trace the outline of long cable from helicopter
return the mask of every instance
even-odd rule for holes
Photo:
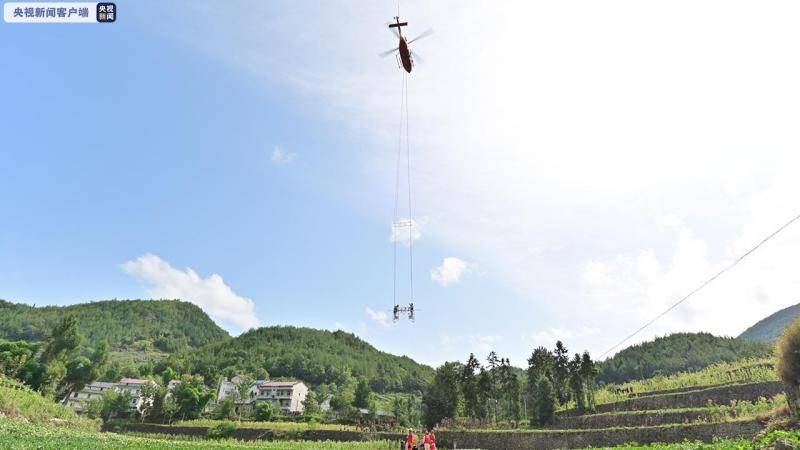
[[[400,180],[400,165],[402,154],[403,116],[405,97],[405,76],[401,85],[400,123],[398,138],[398,144],[396,168],[395,187],[394,210],[392,225],[393,257],[393,305],[397,307],[397,246],[398,236],[399,202]]]
[[[409,267],[410,289],[410,299],[412,303],[414,299],[413,272],[413,232],[416,225],[413,219],[412,209],[411,168],[411,154],[409,138],[408,90],[407,74],[403,74],[404,83],[405,101],[404,100],[405,110],[406,144],[407,164],[408,199],[409,231]]]
[[[408,123],[409,119],[408,106],[408,93],[407,76],[404,72],[401,88],[400,123],[397,158],[395,184],[394,220],[392,226],[393,252],[393,302],[396,307],[397,305],[398,257],[397,246],[400,239],[400,228],[408,227],[409,267],[409,290],[411,302],[413,302],[413,245],[415,224],[413,220],[412,207],[411,174],[411,161]],[[400,175],[402,160],[404,126],[405,128],[405,145],[407,172],[408,218],[400,221]]]
[[[757,250],[768,241],[780,233],[796,221],[800,219],[800,214],[798,214],[780,227],[764,238],[753,247],[737,258],[731,263],[712,276],[704,282],[674,303],[665,310],[632,333],[610,348],[600,355],[600,358],[604,357],[652,324],[708,285],[726,272],[734,267],[751,254]]]

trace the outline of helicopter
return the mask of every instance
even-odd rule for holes
[[[381,58],[397,52],[398,59],[398,63],[406,72],[411,73],[414,63],[414,57],[422,63],[422,58],[417,54],[409,49],[409,45],[416,41],[433,34],[433,30],[429,29],[413,39],[408,40],[402,34],[402,27],[408,25],[408,22],[400,22],[399,16],[394,16],[395,23],[387,23],[390,30],[399,40],[398,47],[387,51],[380,54]]]

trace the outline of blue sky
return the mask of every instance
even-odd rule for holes
[[[432,25],[438,32],[416,48],[426,58],[410,77],[411,129],[419,241],[415,242],[417,323],[388,324],[384,315],[391,309],[393,174],[401,75],[393,60],[374,56],[396,44],[382,24],[394,14],[394,5],[302,2],[233,2],[240,10],[215,2],[119,2],[119,21],[109,25],[0,25],[0,80],[5,89],[0,115],[0,298],[39,304],[66,304],[91,300],[178,295],[199,304],[234,334],[250,326],[284,324],[353,331],[381,349],[433,364],[494,348],[520,366],[532,348],[562,338],[572,349],[599,353],[794,214],[798,138],[790,131],[799,118],[798,64],[780,57],[799,36],[784,4],[754,15],[743,8],[703,9],[693,18],[623,2],[574,10],[542,3],[510,2],[497,9],[488,2],[403,4],[415,35]],[[740,271],[640,337],[690,329],[737,335],[756,318],[795,302],[798,234],[794,231]],[[431,273],[439,267],[453,277],[445,286]]]

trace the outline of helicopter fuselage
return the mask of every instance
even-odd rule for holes
[[[409,73],[412,71],[413,63],[408,45],[406,41],[405,37],[400,37],[398,49],[401,62],[404,69]]]

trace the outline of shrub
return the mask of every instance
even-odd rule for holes
[[[227,398],[218,404],[215,408],[212,414],[212,418],[219,420],[230,419],[234,418],[234,413],[235,405],[233,399]]]
[[[236,425],[231,422],[223,422],[209,428],[207,431],[207,437],[213,439],[219,439],[230,438],[233,434],[236,429]]]
[[[793,416],[800,416],[800,318],[786,328],[783,333],[777,344],[777,352],[778,360],[776,368],[780,377],[787,385],[787,398],[789,406]]]
[[[275,414],[275,410],[273,404],[270,402],[258,402],[255,407],[254,416],[253,416],[256,421],[268,421],[272,420]]]

